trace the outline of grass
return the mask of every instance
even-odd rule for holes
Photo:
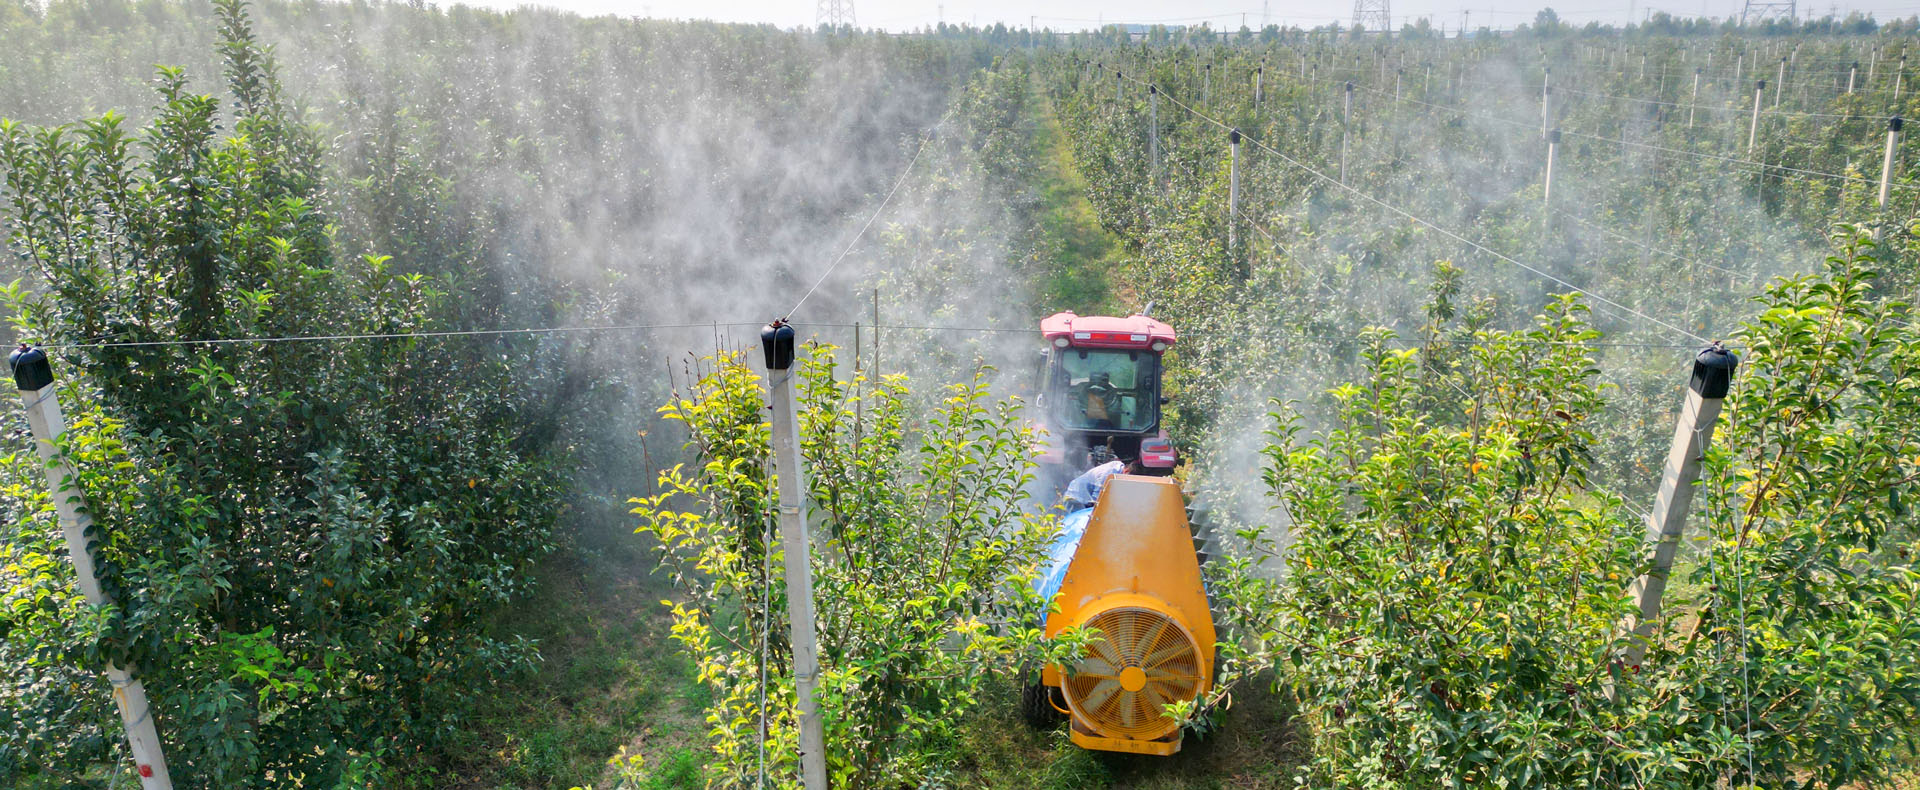
[[[625,520],[616,518],[597,528],[582,528],[540,566],[535,596],[506,613],[495,625],[499,632],[537,640],[542,658],[531,672],[502,681],[464,728],[444,786],[481,790],[610,787],[608,761],[623,749],[645,756],[648,789],[701,787],[698,764],[704,688],[693,682],[693,668],[668,637],[669,618],[659,601],[669,595],[668,584],[652,577],[645,537],[631,534]]]
[[[1040,166],[1032,183],[1042,201],[1035,220],[1034,252],[1036,265],[1032,283],[1034,298],[1044,311],[1071,310],[1085,314],[1113,313],[1121,309],[1121,296],[1116,290],[1117,276],[1124,260],[1122,243],[1101,226],[1086,195],[1087,184],[1073,160],[1067,137],[1046,98],[1035,98],[1034,144]]]
[[[1069,788],[1110,788],[1130,790],[1208,790],[1226,788],[1257,790],[1292,786],[1292,769],[1304,759],[1304,748],[1291,723],[1283,700],[1261,688],[1236,692],[1237,702],[1221,715],[1214,730],[1204,737],[1189,735],[1180,753],[1165,757],[1088,752],[1070,743],[1065,727],[1039,731],[1024,724],[1016,710],[1016,687],[1009,681],[989,687],[958,751],[966,761],[956,767],[960,786],[997,789],[1065,790]]]

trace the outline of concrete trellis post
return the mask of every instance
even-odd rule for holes
[[[1540,103],[1541,109],[1541,133],[1543,138],[1547,137],[1550,127],[1550,121],[1549,108],[1551,92],[1551,67],[1544,70]]]
[[[1775,86],[1775,95],[1773,99],[1773,108],[1778,109],[1784,85],[1784,76],[1788,60],[1786,57],[1782,57],[1779,62],[1777,79]]]
[[[795,331],[781,320],[762,328],[761,341],[769,378],[773,457],[778,481],[778,516],[783,554],[784,573],[789,603],[790,630],[799,732],[799,753],[805,790],[828,790],[824,748],[824,723],[815,694],[819,672],[816,625],[811,578],[809,535],[804,509],[806,487],[801,457],[793,371]]]
[[[1124,96],[1124,75],[1122,71],[1116,69],[1116,102],[1122,101]]]
[[[1757,129],[1761,106],[1766,84],[1765,79],[1757,82],[1751,117],[1748,153],[1749,157],[1754,153],[1757,143]]]
[[[1557,148],[1561,138],[1561,132],[1558,128],[1551,130],[1548,139],[1543,194],[1543,203],[1550,211],[1554,169],[1556,160]]]
[[[1396,103],[1400,101],[1401,97],[1402,83],[1404,75],[1404,69],[1397,69],[1395,77],[1394,99]]]
[[[1906,56],[1902,54],[1896,77],[1896,84],[1893,97],[1895,103],[1899,102],[1903,93],[1904,81],[1904,76]]]
[[[1551,128],[1551,120],[1550,103],[1552,87],[1549,86],[1543,89],[1541,100],[1541,116],[1542,136],[1544,140]]]
[[[1344,83],[1344,103],[1342,129],[1340,172],[1340,183],[1345,184],[1347,180],[1347,173],[1351,111],[1353,101],[1354,85],[1350,80]]]
[[[1897,116],[1889,119],[1882,171],[1877,200],[1877,206],[1884,211],[1890,197],[1891,175],[1894,167],[1898,142],[1903,126],[1903,119]]]
[[[1732,81],[1737,85],[1742,80],[1744,72],[1744,51],[1737,56],[1736,67],[1736,71]]]
[[[1238,128],[1229,129],[1230,157],[1229,186],[1229,208],[1228,239],[1229,255],[1238,263],[1238,235],[1239,213],[1238,209],[1240,188],[1239,175],[1239,155],[1241,134]]]
[[[96,572],[93,552],[87,544],[94,523],[80,491],[72,482],[75,474],[56,444],[66,430],[48,358],[43,350],[22,346],[10,355],[9,361],[23,404],[71,561],[76,571],[76,585],[91,607],[111,606],[112,602],[103,589]],[[143,683],[129,671],[109,660],[105,672],[113,690],[112,695],[127,734],[130,750],[143,790],[172,790],[170,775]]]
[[[1692,129],[1694,125],[1695,115],[1698,98],[1698,92],[1702,70],[1700,67],[1696,67],[1693,78],[1691,97],[1689,103],[1688,128]]]
[[[1855,87],[1855,83],[1859,64],[1855,60],[1851,65],[1849,71],[1849,75],[1847,83],[1846,94],[1850,95],[1854,93]]]
[[[1647,529],[1655,542],[1647,571],[1630,585],[1628,593],[1637,603],[1637,616],[1629,616],[1624,628],[1636,637],[1629,642],[1624,659],[1626,667],[1637,667],[1644,656],[1651,632],[1661,613],[1662,599],[1673,561],[1681,541],[1702,462],[1739,359],[1717,343],[1696,355],[1688,387]]]
[[[1210,97],[1210,80],[1212,65],[1210,63],[1205,65],[1203,72],[1203,79],[1202,104],[1206,104]]]
[[[1258,110],[1264,98],[1264,65],[1256,68],[1255,75],[1254,108]]]
[[[1157,86],[1150,83],[1148,87],[1149,103],[1149,155],[1151,183],[1157,191],[1159,184],[1158,174],[1159,166],[1159,152],[1157,114]]]

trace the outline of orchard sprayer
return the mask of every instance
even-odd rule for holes
[[[1093,631],[1085,652],[1069,665],[1046,665],[1022,693],[1022,712],[1036,725],[1067,718],[1073,743],[1094,750],[1169,755],[1181,748],[1182,726],[1165,712],[1167,704],[1201,699],[1213,681],[1215,633],[1184,497],[1171,475],[1178,458],[1161,423],[1161,357],[1177,340],[1172,327],[1141,314],[1119,319],[1060,313],[1044,319],[1037,404],[1050,440],[1040,459],[1048,494],[1063,497],[1067,511],[1060,521],[1045,574],[1035,583],[1041,598],[1058,602],[1044,621],[1044,633],[1050,638],[1077,627]]]

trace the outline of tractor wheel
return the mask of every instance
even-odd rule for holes
[[[1019,706],[1022,717],[1029,726],[1038,729],[1050,729],[1059,725],[1065,718],[1055,706],[1064,706],[1064,701],[1058,689],[1036,681],[1023,686],[1020,696]]]

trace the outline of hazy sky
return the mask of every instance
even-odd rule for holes
[[[1060,29],[1092,28],[1102,21],[1182,24],[1210,22],[1217,28],[1238,29],[1243,16],[1248,26],[1258,28],[1264,15],[1276,24],[1311,26],[1351,19],[1351,0],[1328,0],[1316,3],[1289,0],[1195,0],[1191,2],[1129,0],[852,0],[860,27],[900,31],[930,25],[943,18],[946,22],[1025,27],[1031,15],[1039,26]],[[1551,6],[1568,22],[1620,22],[1645,16],[1650,8],[1678,15],[1737,16],[1743,0],[1637,0],[1608,3],[1603,0],[1571,0],[1565,3],[1515,2],[1511,0],[1391,0],[1395,23],[1423,15],[1452,31],[1461,24],[1463,10],[1469,11],[1468,24],[1509,27],[1531,18],[1540,7]],[[730,22],[763,22],[785,27],[814,25],[818,0],[546,0],[530,3],[519,0],[463,0],[466,4],[495,8],[540,5],[592,15],[611,14],[678,19],[694,18]],[[1860,0],[1838,3],[1801,0],[1800,13],[1824,16],[1830,9],[1872,11],[1880,19],[1920,14],[1920,0]]]

